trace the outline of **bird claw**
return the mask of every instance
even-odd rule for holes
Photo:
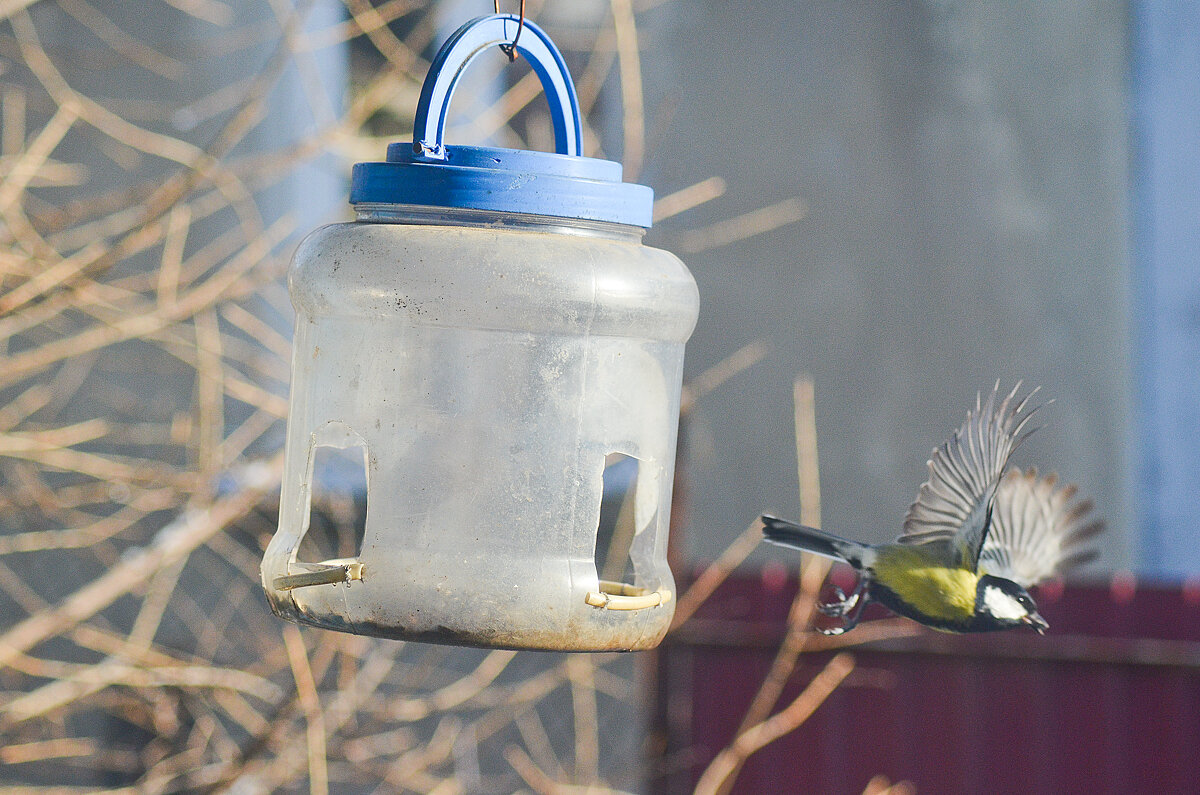
[[[841,589],[835,586],[833,590],[835,597],[834,601],[816,604],[817,608],[823,615],[834,617],[845,617],[855,608],[859,601],[861,590],[855,590],[848,598]]]
[[[828,602],[818,602],[816,606],[821,613],[828,616],[841,616],[845,615],[847,607],[846,608],[847,597],[840,587],[834,586],[833,591],[834,599]]]
[[[866,600],[862,598],[866,585],[866,579],[860,579],[854,591],[848,596],[837,586],[832,587],[835,600],[830,602],[817,602],[816,607],[823,615],[843,619],[842,626],[819,628],[820,632],[827,636],[837,636],[843,634],[856,626],[862,615]]]

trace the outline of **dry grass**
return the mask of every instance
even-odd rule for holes
[[[270,617],[258,587],[258,560],[273,529],[281,470],[280,426],[286,413],[290,311],[282,279],[298,223],[272,212],[271,196],[323,152],[349,161],[379,158],[385,141],[407,137],[429,45],[439,33],[424,2],[344,0],[345,18],[316,24],[311,1],[161,0],[152,13],[172,8],[181,36],[153,42],[124,5],[82,0],[0,0],[0,762],[0,785],[47,791],[193,792],[350,791],[600,793],[638,786],[640,674],[632,657],[613,655],[535,655],[448,649],[300,629]],[[579,84],[588,154],[606,153],[591,114],[604,92],[618,92],[627,178],[636,179],[647,154],[637,17],[655,2],[615,0],[596,29],[561,31]],[[786,709],[770,715],[805,643],[820,571],[812,567],[793,612],[791,632],[737,739],[706,774],[703,791],[727,787],[748,754],[802,722],[847,673],[853,658],[840,654]],[[509,146],[545,145],[546,122],[529,106],[540,90],[535,77],[518,65],[506,91],[494,102],[466,111],[456,141],[493,135]],[[684,236],[683,247],[696,252],[799,220],[804,204],[791,200]],[[685,621],[758,542],[753,527],[679,601],[678,622]],[[318,78],[321,52],[343,43],[351,45],[354,85],[343,111]],[[810,385],[807,404],[797,401],[803,504],[815,506],[816,468]],[[691,382],[686,408],[766,354],[757,344]],[[712,177],[658,200],[656,221],[720,197],[725,182]],[[297,85],[304,107],[292,135],[277,137],[272,108],[284,84]],[[233,77],[197,96],[191,73],[223,65]],[[324,506],[331,527],[349,523],[353,506]],[[90,69],[121,75],[130,82],[85,80]]]

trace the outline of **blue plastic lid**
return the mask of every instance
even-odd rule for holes
[[[620,163],[582,156],[580,113],[574,87],[560,53],[542,30],[526,20],[522,36],[515,36],[521,20],[511,15],[492,15],[470,21],[452,35],[435,56],[424,83],[414,122],[415,143],[398,143],[388,146],[386,162],[357,163],[353,168],[350,196],[351,204],[376,203],[487,210],[616,223],[650,228],[654,192],[647,186],[623,182]],[[516,37],[515,50],[523,54],[541,80],[549,105],[556,138],[556,153],[485,147],[444,145],[443,138],[450,99],[461,74],[477,55],[492,46],[511,43]]]

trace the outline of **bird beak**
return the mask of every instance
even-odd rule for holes
[[[1049,625],[1037,612],[1026,615],[1022,620],[1022,622],[1032,627],[1040,635],[1044,635]]]

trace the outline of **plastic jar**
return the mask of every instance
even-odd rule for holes
[[[580,156],[579,111],[569,76],[549,38],[526,20],[517,48],[542,78],[557,129],[557,154],[442,145],[445,116],[457,77],[479,51],[512,39],[517,19],[501,14],[472,21],[456,32],[434,59],[418,109],[416,144],[390,145],[387,162],[356,165],[351,193],[358,221],[319,228],[299,245],[288,277],[297,317],[280,525],[262,561],[263,584],[274,612],[291,620],[361,634],[479,646],[568,650],[645,649],[658,644],[672,620],[674,585],[666,554],[684,347],[699,313],[696,284],[684,265],[670,253],[641,245],[653,198],[648,188],[622,183],[620,164]],[[367,489],[365,533],[357,556],[305,562],[297,554],[309,521],[314,460],[322,446],[361,452]],[[595,558],[606,465],[617,456],[636,461],[636,476],[628,490],[632,515],[631,576],[602,583]]]

